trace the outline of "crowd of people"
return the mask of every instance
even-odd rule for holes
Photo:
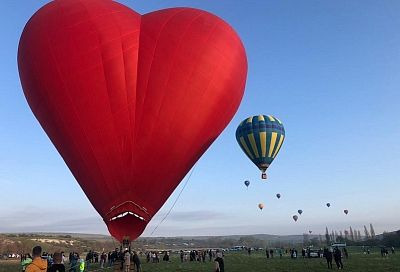
[[[180,252],[180,258],[181,262],[185,262],[189,261],[191,262],[196,261],[201,262],[205,262],[207,258],[210,262],[217,257],[216,256],[217,251],[209,249],[210,250],[192,250],[188,252],[186,252],[182,250]]]
[[[90,250],[86,255],[84,260],[77,252],[70,252],[68,258],[65,256],[64,252],[56,252],[52,254],[43,252],[41,246],[37,246],[32,249],[32,254],[25,254],[21,255],[21,261],[22,271],[27,272],[81,272],[85,271],[94,263],[99,263],[101,268],[113,267],[126,272],[133,268],[137,272],[141,272],[141,263],[139,255],[144,255],[148,263],[159,263],[162,255],[162,262],[170,262],[170,251],[149,251],[144,253],[133,251],[129,249],[123,250],[116,247],[114,251],[100,253]],[[344,268],[342,258],[350,258],[346,247],[340,248],[337,246],[327,248],[316,250],[309,247],[301,249],[301,258],[310,258],[314,257],[326,259],[328,269],[333,269],[333,260],[339,270]],[[199,262],[201,263],[214,261],[215,272],[224,272],[224,258],[223,251],[207,249],[209,250],[192,250],[188,251],[180,250],[179,255],[181,262]],[[284,250],[283,248],[273,249],[266,248],[265,252],[267,259],[272,258],[279,255],[280,259],[284,255],[290,254],[290,259],[296,259],[300,257],[296,248],[292,248]],[[381,257],[387,257],[390,249],[392,254],[396,254],[394,247],[389,248],[381,247]],[[250,256],[252,253],[253,248],[244,248]],[[363,247],[363,251],[370,253],[370,248]]]
[[[56,252],[52,254],[43,252],[41,246],[37,246],[32,249],[32,254],[27,254],[21,255],[21,263],[22,271],[27,272],[80,272],[87,271],[92,264],[99,263],[101,268],[114,267],[114,271],[118,266],[120,271],[129,272],[132,266],[136,272],[141,272],[141,262],[137,252],[128,250],[121,250],[117,248],[114,251],[98,253],[91,250],[87,253],[84,260],[77,252],[70,252],[67,258],[63,252]],[[180,251],[181,262],[206,262],[207,257],[210,262],[214,259],[215,269],[216,272],[224,272],[224,264],[223,253],[218,250],[192,250],[188,252]],[[156,263],[160,262],[159,251],[150,251],[145,253],[146,258],[148,263]],[[164,250],[162,260],[165,262],[170,262],[170,252]]]

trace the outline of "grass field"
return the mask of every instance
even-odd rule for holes
[[[225,255],[225,267],[227,272],[260,271],[269,271],[273,272],[278,271],[286,272],[323,271],[328,271],[326,264],[325,259],[291,259],[286,255],[282,259],[278,258],[268,259],[261,253],[255,253],[249,256],[244,253],[229,253]],[[400,253],[392,254],[385,258],[381,257],[376,249],[371,255],[365,255],[360,252],[354,252],[350,251],[350,255],[348,260],[344,260],[344,270],[349,271],[372,272],[393,272],[400,271]],[[152,271],[156,272],[177,271],[181,272],[198,271],[213,271],[213,263],[209,262],[203,263],[194,262],[180,263],[178,256],[173,255],[170,263],[161,262],[159,263],[151,263],[147,264],[142,258],[143,266],[142,272],[148,272]],[[14,261],[0,261],[0,272],[7,272],[20,271],[18,262]],[[94,271],[98,269],[98,264],[91,266],[88,271]],[[111,269],[104,269],[103,271],[111,271]],[[334,263],[334,270],[338,270],[337,269]]]

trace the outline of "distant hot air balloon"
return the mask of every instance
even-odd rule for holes
[[[298,212],[300,215],[304,212],[300,209],[299,208]]]
[[[244,183],[247,188],[250,184],[250,181],[248,180],[247,179]]]
[[[126,240],[133,241],[138,237],[188,172],[229,123],[236,112],[243,97],[247,71],[247,59],[242,42],[231,26],[216,16],[205,11],[191,8],[169,8],[142,15],[117,2],[101,0],[68,0],[62,1],[51,1],[35,13],[27,23],[20,38],[18,52],[18,69],[25,96],[32,111],[71,171],[93,206],[105,222],[111,235],[121,241]]]
[[[349,211],[346,209],[345,208],[344,213],[347,215]]]
[[[329,203],[327,203],[326,206],[329,207],[332,205]]]
[[[264,204],[263,203],[259,203],[261,204],[258,204],[259,209],[262,210],[264,208]]]
[[[278,119],[270,115],[259,115],[257,116],[250,117],[241,122],[236,131],[236,139],[241,148],[250,159],[262,172],[262,178],[266,180],[266,171],[278,153],[284,141],[285,131],[281,121]]]
[[[293,215],[293,218],[295,222],[298,220],[298,216],[297,215]]]
[[[311,232],[313,231],[309,230],[309,234],[313,233]]]
[[[276,196],[279,200],[281,196],[281,194],[277,193],[279,194],[276,194]]]

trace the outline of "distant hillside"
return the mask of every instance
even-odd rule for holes
[[[41,245],[45,251],[52,252],[59,251],[70,252],[68,251],[86,252],[92,249],[98,251],[110,251],[121,244],[109,235],[92,234],[70,233],[10,233],[8,234],[0,234],[0,253],[19,252],[30,252],[35,245]],[[297,244],[303,242],[303,235],[298,235],[282,236],[261,234],[255,235],[241,235],[219,236],[194,236],[172,237],[141,237],[131,244],[132,246],[141,250],[152,249],[169,249],[174,250],[196,248],[230,248],[238,245],[256,247],[277,246],[281,246],[289,244]]]
[[[236,246],[242,246],[259,248],[297,246],[304,244],[318,246],[324,246],[325,242],[321,243],[319,235],[279,235],[255,234],[253,235],[206,236],[159,237],[141,237],[132,243],[132,247],[143,251],[152,249],[167,250],[174,250],[200,248],[230,248]],[[0,234],[0,254],[13,252],[12,253],[30,252],[35,245],[41,245],[45,251],[51,252],[60,251],[68,252],[73,251],[84,253],[90,250],[103,251],[110,251],[120,246],[120,243],[108,235],[72,233],[12,233],[10,234]],[[397,245],[400,240],[400,231],[377,235],[375,240],[365,240],[356,242],[348,241],[351,244],[372,244],[388,244]]]

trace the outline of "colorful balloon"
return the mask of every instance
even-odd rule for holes
[[[258,204],[259,209],[262,210],[264,208],[264,204],[263,203],[259,203],[261,204]]]
[[[94,207],[104,220],[112,236],[121,241],[125,239],[132,240],[137,238],[187,173],[228,124],[235,113],[243,96],[247,72],[247,61],[245,51],[239,37],[229,25],[219,18],[205,11],[189,8],[173,8],[152,12],[142,16],[134,11],[114,1],[92,0],[51,1],[35,13],[25,27],[19,42],[18,63],[20,78],[26,98],[34,114],[62,157]]]
[[[281,121],[278,119],[270,115],[260,115],[256,116],[250,117],[241,122],[236,131],[236,140],[243,151],[249,158],[262,172],[262,179],[266,178],[265,172],[277,155],[283,143],[285,135],[285,131]]]
[[[293,215],[293,218],[296,223],[298,219],[298,216],[297,215]]]
[[[326,206],[329,207],[332,205],[329,203],[327,203]]]
[[[344,213],[347,215],[349,211],[346,209],[345,211],[344,209]]]
[[[279,200],[281,196],[281,194],[277,193],[279,194],[276,194],[276,196]]]
[[[246,180],[244,183],[247,188],[250,184],[250,181]]]
[[[300,215],[304,212],[300,209],[299,208],[298,212]]]

